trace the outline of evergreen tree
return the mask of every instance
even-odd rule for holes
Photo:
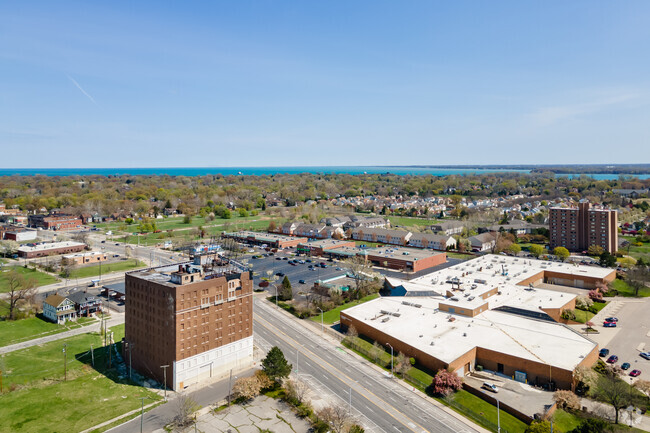
[[[278,383],[282,379],[288,377],[292,369],[292,365],[288,363],[282,351],[275,345],[268,353],[262,362],[263,370],[269,378]]]

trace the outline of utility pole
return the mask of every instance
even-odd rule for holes
[[[324,333],[324,324],[323,326],[324,313],[322,309],[318,307],[317,308],[321,313],[321,333]]]
[[[230,406],[231,401],[232,385],[231,387],[232,375],[232,368],[230,371],[229,385],[228,402],[228,406]]]
[[[170,367],[168,366],[170,365],[164,365],[160,367],[163,369],[164,373],[164,400],[167,401],[166,388],[166,368]]]
[[[133,380],[132,379],[132,353],[133,343],[131,342],[128,343],[129,353],[129,379]]]
[[[391,348],[391,377],[393,374],[393,347],[388,343],[385,344]]]
[[[67,381],[67,345],[65,342],[63,346],[64,362],[64,381]]]
[[[93,346],[92,344],[90,345],[91,351],[91,359],[92,365],[94,368],[94,355]]]
[[[109,338],[108,353],[109,355],[108,368],[111,368],[112,364],[112,353],[111,349],[113,336],[113,333],[111,333],[111,335]]]

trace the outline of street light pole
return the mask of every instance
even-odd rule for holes
[[[67,344],[64,343],[63,347],[64,361],[64,381],[67,381]]]
[[[164,400],[167,401],[166,388],[166,368],[170,367],[168,366],[170,365],[164,365],[160,367],[163,369],[164,373]]]
[[[391,375],[393,375],[393,347],[388,343],[385,344],[391,348]]]
[[[500,433],[500,406],[498,398],[497,401],[497,433]]]

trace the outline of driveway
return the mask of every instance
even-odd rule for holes
[[[519,382],[489,373],[485,372],[475,372],[463,378],[466,383],[474,388],[480,389],[484,382],[489,382],[498,386],[498,393],[493,393],[486,390],[482,390],[488,395],[495,398],[511,407],[516,409],[523,413],[532,417],[537,413],[545,413],[548,407],[553,404],[553,392],[544,391],[533,387],[527,384]]]

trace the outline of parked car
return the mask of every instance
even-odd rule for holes
[[[307,259],[305,260],[307,263],[311,263],[313,261],[311,259]]]
[[[343,269],[339,267],[336,268],[337,271],[341,271]]]
[[[264,287],[268,287],[269,286],[269,282],[264,280],[259,282],[258,286],[264,288]]]
[[[289,259],[287,257],[283,257],[282,260],[286,260],[285,261]]]
[[[626,362],[621,365],[621,367],[624,371],[625,370],[629,369],[631,365],[629,364],[631,363]]]
[[[300,281],[299,279],[299,284],[305,284],[306,283],[305,280],[301,279]]]
[[[645,359],[650,360],[650,352],[641,352],[640,355],[642,357]]]
[[[610,317],[605,319],[606,322],[618,322],[618,318],[614,317]]]
[[[628,374],[632,377],[638,377],[641,373],[641,371],[637,369],[634,369]]]
[[[604,357],[608,356],[610,352],[609,349],[603,348],[601,350],[600,348],[599,355],[600,357]]]
[[[107,241],[103,240],[102,239],[101,243],[105,243]]]
[[[603,322],[603,327],[617,327],[617,323],[615,322],[614,322],[607,321]]]
[[[286,275],[282,272],[278,272],[277,271],[276,276],[282,277]]]
[[[618,356],[614,355],[611,355],[607,360],[606,362],[612,364],[616,363],[618,360]]]
[[[483,388],[489,391],[496,393],[498,392],[498,387],[495,385],[488,382],[484,382],[482,386],[482,388]]]
[[[276,257],[276,260],[282,260],[282,258],[280,257]]]

